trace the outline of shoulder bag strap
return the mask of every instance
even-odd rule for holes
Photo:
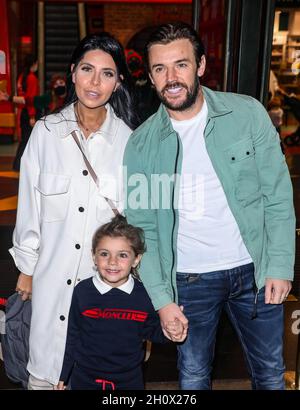
[[[99,186],[99,182],[98,177],[91,165],[82,148],[75,131],[74,130],[71,134],[81,152],[85,163],[89,172],[94,181],[97,186],[98,188]],[[110,199],[106,197],[104,197],[104,198],[107,202],[115,215],[116,216],[120,214],[118,210]]]

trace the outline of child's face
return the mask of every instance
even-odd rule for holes
[[[117,237],[113,238],[109,237],[103,237],[99,242],[93,257],[95,265],[96,265],[101,278],[104,282],[113,287],[119,287],[127,281],[132,267],[136,267],[141,259],[141,255],[135,256],[134,252],[130,245],[130,243],[125,237]]]

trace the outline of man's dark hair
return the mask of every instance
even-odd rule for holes
[[[183,39],[188,39],[192,44],[197,65],[198,65],[202,57],[205,53],[203,44],[198,34],[189,24],[182,22],[177,22],[171,23],[164,24],[158,27],[150,36],[145,46],[145,51],[144,53],[148,70],[149,68],[149,50],[153,45],[158,44],[166,45],[176,40]]]

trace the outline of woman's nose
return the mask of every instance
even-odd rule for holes
[[[99,85],[100,83],[100,77],[99,75],[95,73],[92,77],[92,80],[91,81],[93,85]]]

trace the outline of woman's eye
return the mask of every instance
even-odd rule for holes
[[[90,71],[91,69],[91,67],[87,66],[83,66],[80,68],[84,71]]]
[[[109,78],[113,78],[115,75],[113,72],[107,71],[103,73],[104,76]]]

